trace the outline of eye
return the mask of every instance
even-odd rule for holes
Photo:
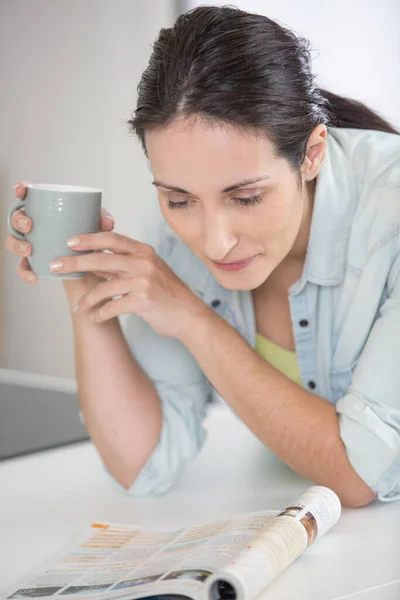
[[[263,202],[263,198],[262,198],[261,194],[253,196],[243,198],[237,197],[232,199],[237,203],[242,206],[248,206]],[[174,202],[170,200],[168,202],[168,208],[173,210],[176,209],[187,209],[190,205],[190,201],[186,200],[181,202]]]
[[[189,201],[187,199],[186,201],[178,202],[168,201],[168,208],[173,209],[181,209],[188,208],[189,205]]]
[[[235,200],[239,205],[246,206],[255,205],[255,204],[263,202],[263,199],[261,195],[259,195],[261,194],[250,197],[242,198],[237,197],[232,199]]]

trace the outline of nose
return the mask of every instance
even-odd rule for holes
[[[213,215],[213,216],[206,219],[205,228],[205,248],[204,246],[205,255],[210,259],[216,261],[222,261],[229,252],[234,248],[238,241],[237,236],[232,232],[226,219],[222,216]]]

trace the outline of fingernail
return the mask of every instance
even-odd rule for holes
[[[73,312],[77,312],[79,310],[80,306],[79,302],[75,302],[77,303],[74,303],[72,308],[73,310]]]
[[[101,216],[104,217],[109,217],[109,218],[113,219],[112,215],[103,207],[101,210]]]
[[[30,273],[27,274],[26,277],[29,281],[34,282],[36,278],[34,274],[30,272]]]
[[[55,261],[50,263],[50,268],[52,271],[61,269],[63,265],[62,261]]]
[[[68,247],[73,247],[79,245],[80,241],[79,238],[75,237],[67,240],[67,243]]]
[[[95,313],[91,312],[88,314],[88,318],[92,321],[94,321],[94,314]]]
[[[17,225],[22,229],[26,229],[28,223],[28,219],[26,218],[22,218],[18,220]]]

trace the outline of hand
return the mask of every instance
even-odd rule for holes
[[[82,296],[75,308],[75,315],[85,311],[91,311],[91,318],[96,322],[102,322],[129,313],[135,313],[148,322],[154,330],[162,335],[179,338],[184,330],[189,324],[194,315],[208,307],[180,280],[168,265],[159,257],[151,246],[113,232],[101,233],[77,235],[78,245],[71,246],[76,251],[96,250],[94,253],[64,257],[56,260],[61,266],[54,271],[58,273],[83,272],[109,273],[113,279],[101,282]],[[105,254],[104,250],[112,251]]]
[[[12,253],[23,257],[17,266],[16,270],[18,275],[22,281],[33,284],[37,283],[38,279],[37,275],[33,273],[27,258],[32,252],[32,248],[29,242],[22,241],[11,235],[8,235],[5,240],[5,248]],[[23,210],[19,210],[14,212],[11,220],[12,224],[17,231],[25,234],[31,231],[32,227],[32,220],[26,216]],[[114,227],[114,221],[105,208],[102,208],[101,217],[101,231],[111,231]],[[26,195],[26,186],[22,183],[17,183],[14,188],[14,195],[22,201]],[[108,274],[103,273],[96,275],[107,278]],[[20,224],[20,219],[23,219],[23,224]]]

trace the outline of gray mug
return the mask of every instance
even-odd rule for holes
[[[54,184],[27,184],[27,191],[25,200],[19,202],[10,208],[7,218],[8,227],[12,235],[21,240],[30,242],[32,250],[28,260],[32,270],[39,278],[74,279],[84,277],[85,272],[78,272],[63,274],[53,273],[48,266],[52,260],[66,256],[89,254],[95,251],[80,252],[70,249],[67,245],[67,239],[80,234],[100,232],[101,224],[101,213],[102,191],[94,188]],[[32,228],[29,233],[23,234],[16,230],[11,223],[12,214],[17,210],[23,210],[32,221]]]

